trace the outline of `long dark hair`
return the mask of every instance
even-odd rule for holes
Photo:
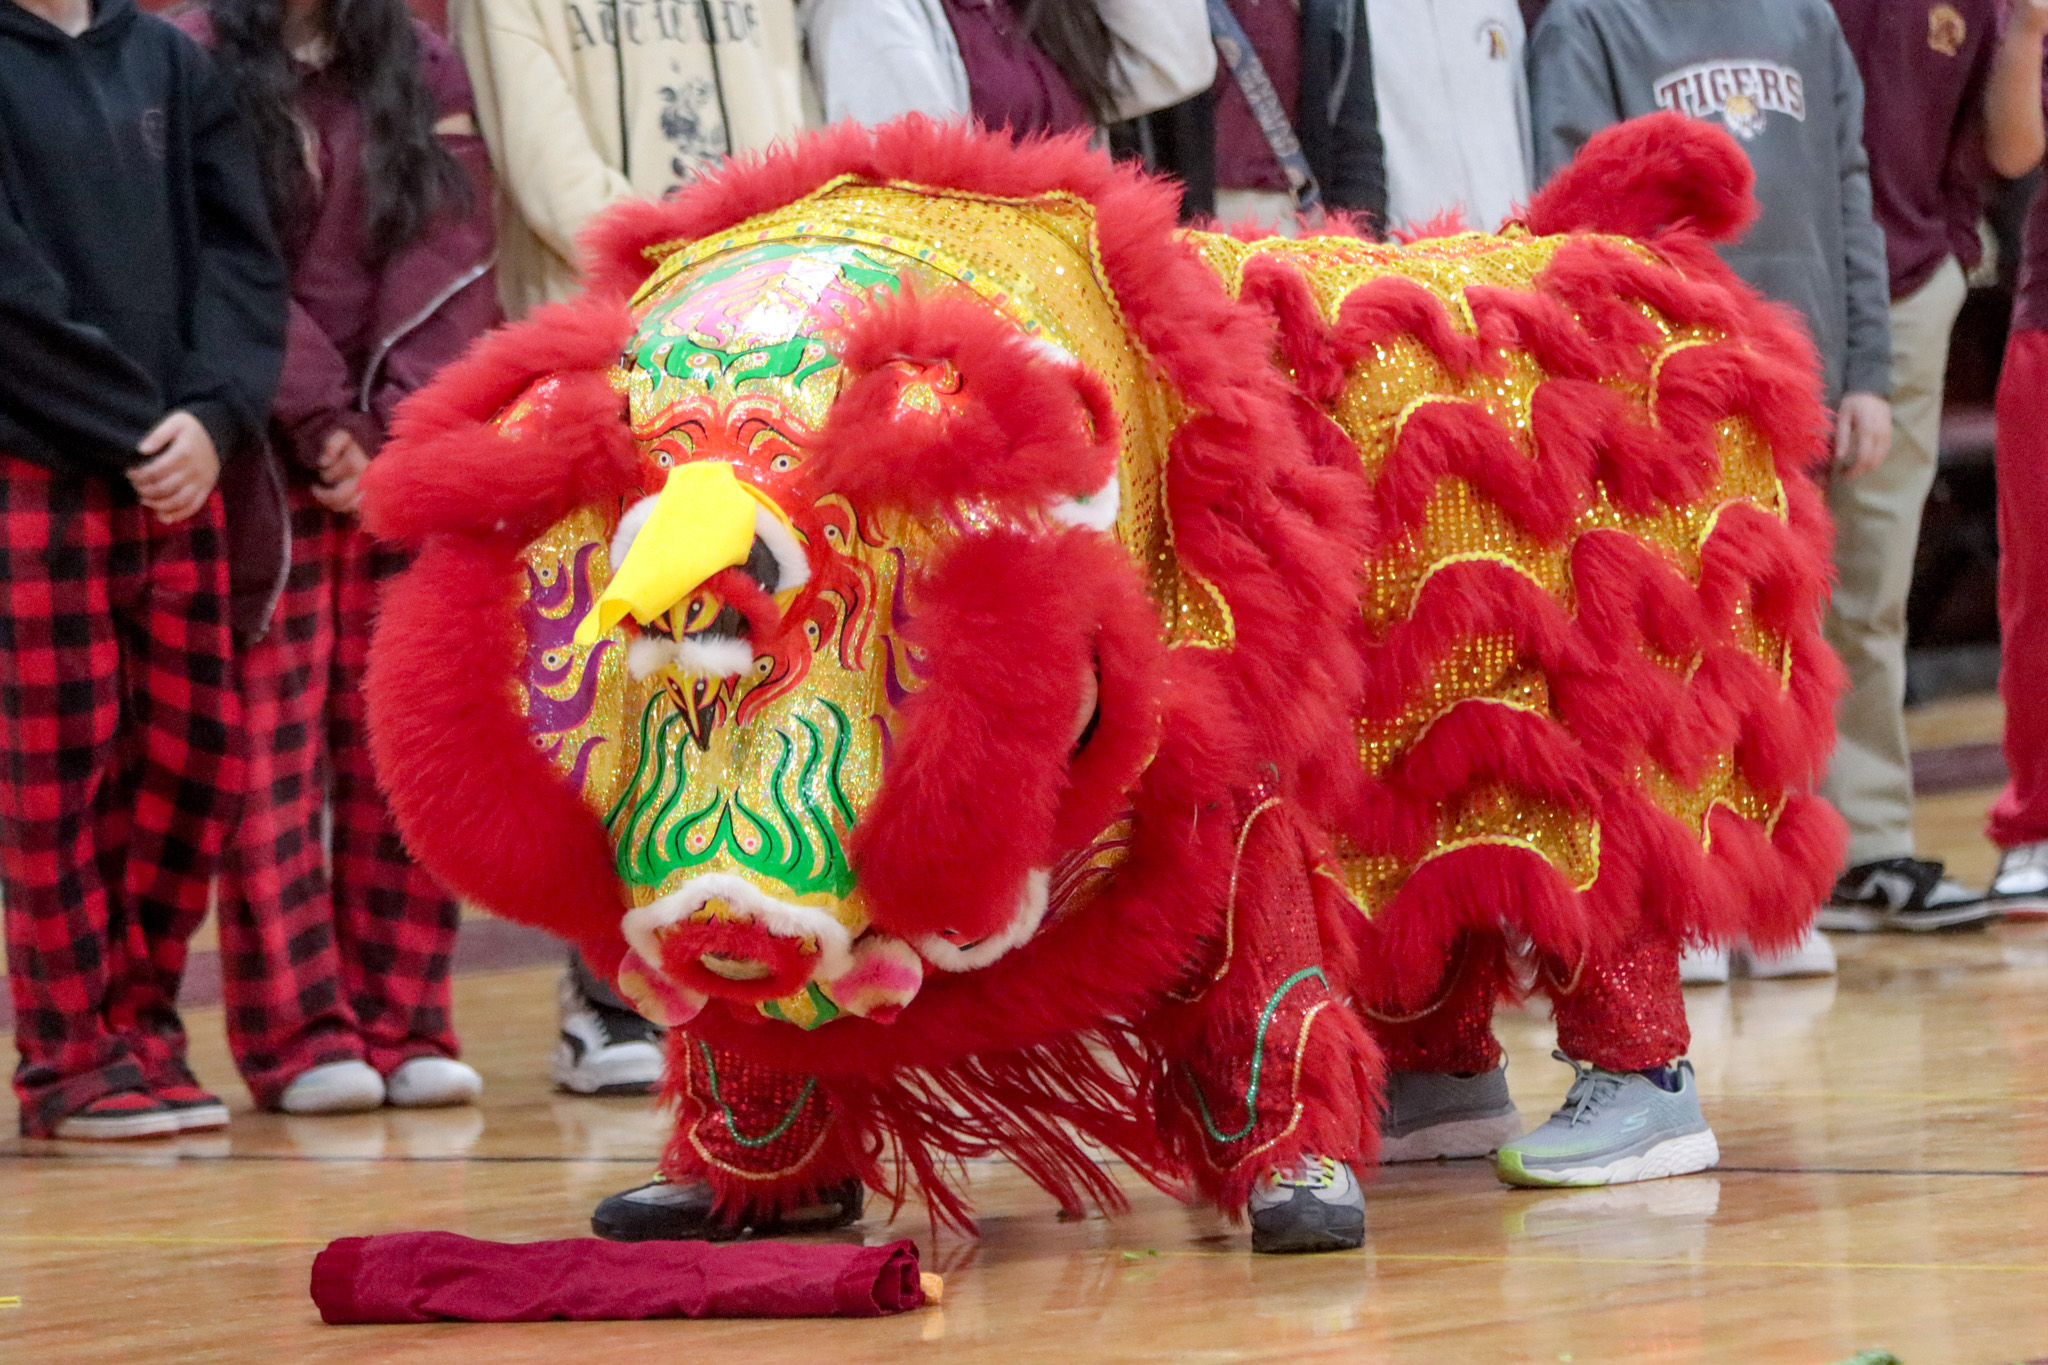
[[[466,206],[472,190],[467,175],[434,130],[439,111],[424,79],[412,18],[404,0],[321,0],[320,27],[332,48],[328,66],[360,109],[364,127],[362,169],[368,207],[365,234],[372,263],[380,264],[418,237],[442,208]],[[209,0],[208,9],[216,41],[216,55],[235,80],[238,105],[251,125],[260,155],[273,219],[287,245],[301,241],[312,187],[306,164],[304,136],[295,109],[301,79],[282,38],[286,0]]]
[[[1117,97],[1111,73],[1115,41],[1102,18],[1096,0],[1009,0],[1031,39],[1041,48],[1100,122],[1115,122]]]

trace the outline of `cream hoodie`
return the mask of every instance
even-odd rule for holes
[[[793,0],[452,0],[449,21],[475,87],[478,121],[496,166],[502,190],[498,275],[505,312],[515,319],[540,302],[562,299],[578,288],[574,239],[596,213],[625,196],[659,197],[712,167],[731,151],[756,150],[800,130],[806,118]]]

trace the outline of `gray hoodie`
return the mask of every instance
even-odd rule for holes
[[[1823,362],[1827,397],[1834,404],[1846,390],[1889,394],[1890,355],[1887,271],[1883,238],[1872,217],[1868,161],[1862,143],[1864,87],[1828,0],[1553,0],[1530,38],[1530,68],[1536,167],[1539,183],[1567,162],[1593,133],[1614,122],[1668,109],[1696,118],[1718,119],[1736,138],[1755,166],[1761,218],[1739,244],[1721,250],[1730,267],[1767,297],[1795,306],[1806,316]]]

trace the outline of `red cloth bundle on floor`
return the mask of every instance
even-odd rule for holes
[[[924,1304],[915,1245],[906,1239],[880,1246],[678,1242],[614,1243],[591,1238],[518,1244],[493,1243],[444,1232],[415,1232],[337,1239],[314,1258],[310,1294],[329,1324],[459,1321],[490,1322],[688,1318],[882,1317]]]

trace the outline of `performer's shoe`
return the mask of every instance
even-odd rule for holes
[[[652,1182],[605,1198],[592,1216],[592,1230],[598,1237],[621,1242],[676,1240],[728,1241],[750,1232],[765,1235],[830,1231],[860,1220],[864,1209],[864,1188],[858,1180],[849,1180],[821,1192],[815,1203],[789,1210],[775,1217],[752,1220],[743,1213],[736,1223],[713,1218],[714,1194],[708,1182],[698,1181],[671,1182],[658,1175]]]
[[[1492,1070],[1468,1077],[1442,1073],[1395,1071],[1390,1074],[1381,1126],[1381,1162],[1385,1164],[1486,1156],[1522,1133],[1521,1120],[1507,1088],[1504,1063]]]
[[[1273,1254],[1308,1253],[1356,1249],[1363,1243],[1365,1222],[1364,1200],[1361,1186],[1349,1166],[1324,1156],[1304,1156],[1291,1169],[1270,1173],[1252,1192],[1248,1202],[1253,1252]]]
[[[1990,888],[1988,900],[2002,914],[2015,917],[2034,918],[2048,916],[2048,841],[2040,841],[2004,850]]]
[[[631,1011],[591,997],[580,985],[574,968],[564,974],[559,989],[559,1038],[552,1062],[552,1078],[560,1089],[577,1094],[603,1096],[644,1095],[653,1092],[662,1075],[664,1029]]]
[[[386,1087],[383,1077],[363,1060],[347,1060],[316,1065],[300,1073],[285,1087],[276,1106],[284,1113],[295,1115],[329,1115],[362,1112],[382,1108],[386,1098]]]
[[[1928,932],[1983,928],[2000,915],[1998,904],[1944,876],[1943,863],[1901,856],[1852,866],[1838,879],[1827,903],[1820,908],[1816,922],[1820,929],[1841,932]]]
[[[1574,1067],[1576,1075],[1563,1106],[1531,1134],[1502,1146],[1496,1157],[1497,1176],[1509,1185],[1535,1187],[1612,1185],[1689,1174],[1712,1168],[1720,1160],[1716,1137],[1702,1114],[1691,1063],[1682,1060],[1664,1071],[1676,1089],[1668,1089],[1641,1072],[1615,1072],[1574,1061],[1559,1051],[1552,1055]]]

